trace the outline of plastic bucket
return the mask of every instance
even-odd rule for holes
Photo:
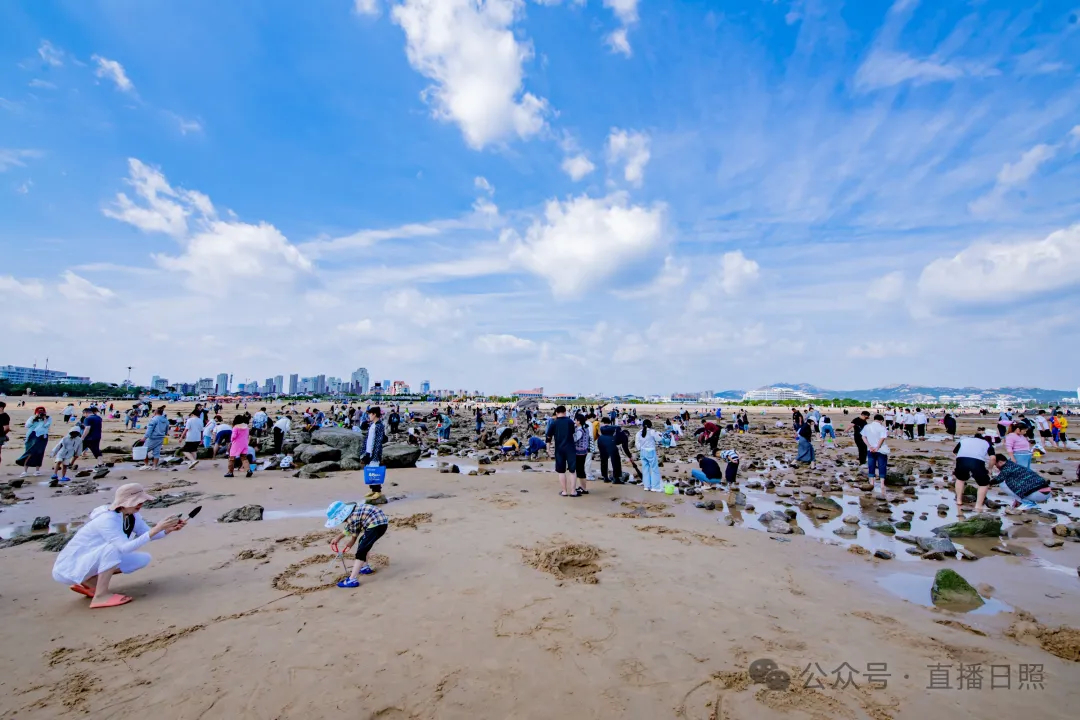
[[[134,461],[142,461],[146,459],[148,451],[146,446],[133,447],[132,454]]]
[[[367,485],[381,485],[385,483],[386,468],[382,466],[368,466],[364,468],[364,483]]]
[[[669,483],[664,485],[664,493],[667,495],[674,495],[676,488],[674,484]]]

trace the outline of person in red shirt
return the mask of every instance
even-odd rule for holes
[[[716,423],[703,419],[701,428],[695,433],[700,443],[708,443],[712,454],[716,454],[718,442],[720,438],[720,428]]]

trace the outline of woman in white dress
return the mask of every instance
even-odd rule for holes
[[[153,540],[158,540],[184,527],[185,522],[175,515],[150,528],[138,513],[144,503],[153,499],[139,483],[128,483],[117,488],[113,503],[95,508],[91,513],[89,521],[77,531],[75,535],[58,556],[53,569],[53,578],[58,582],[69,585],[71,590],[91,598],[90,608],[114,607],[131,602],[132,597],[110,593],[109,587],[112,576],[117,573],[129,574],[147,566],[151,560],[151,555],[136,550]]]

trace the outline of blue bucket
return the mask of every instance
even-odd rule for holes
[[[385,483],[386,469],[384,466],[368,466],[364,468],[364,483],[367,485],[381,485]]]

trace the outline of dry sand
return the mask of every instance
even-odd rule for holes
[[[55,522],[76,519],[106,501],[123,476],[146,483],[195,482],[170,492],[204,492],[203,499],[144,513],[150,521],[201,503],[205,510],[186,530],[148,547],[156,559],[145,571],[115,579],[115,589],[136,598],[128,607],[98,611],[49,577],[54,556],[33,542],[0,551],[5,580],[0,588],[0,717],[7,718],[499,718],[821,718],[1059,718],[1071,715],[1080,697],[1077,663],[1052,654],[1056,642],[1073,649],[1076,639],[1052,629],[1080,625],[1076,577],[1012,557],[985,558],[978,563],[868,560],[809,536],[787,536],[779,543],[764,532],[717,523],[722,514],[692,508],[693,498],[646,495],[639,487],[594,484],[590,497],[561,499],[553,473],[516,471],[521,463],[497,464],[493,476],[446,475],[427,469],[389,471],[387,495],[404,497],[383,506],[395,523],[375,548],[377,572],[352,591],[334,588],[344,569],[330,553],[319,513],[334,499],[357,499],[364,492],[359,472],[305,480],[272,471],[225,480],[224,463],[204,461],[193,471],[134,472],[131,464],[117,464],[96,495],[54,497],[51,489],[28,484],[17,495],[34,498],[0,511],[0,525],[20,524],[46,514]],[[899,570],[928,578],[940,567],[953,567],[1015,612],[962,615],[906,602],[875,581]],[[983,690],[928,690],[931,665],[949,665],[954,686],[959,663],[986,667]],[[788,690],[772,690],[747,675],[753,661],[769,659],[793,678]],[[833,688],[836,676],[824,677],[824,689],[806,689],[805,667],[830,673],[844,662],[859,671],[853,686]],[[224,511],[250,503],[262,504],[276,519],[227,525],[214,522]],[[1043,689],[1020,689],[1017,676],[1021,663],[1043,666]],[[1011,666],[1013,690],[989,689],[990,664]],[[870,689],[864,676],[868,663],[887,663],[888,687]],[[1080,543],[1069,543],[1052,557],[1059,568],[1080,565]],[[20,432],[5,449],[0,481],[15,475]],[[103,444],[111,444],[120,422],[108,421]],[[9,407],[18,423],[26,413]]]

